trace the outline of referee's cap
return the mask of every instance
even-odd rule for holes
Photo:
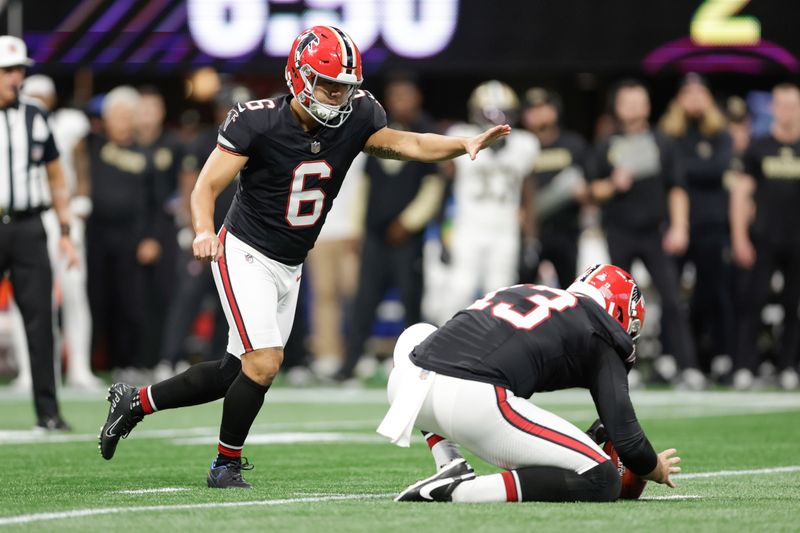
[[[8,35],[0,36],[0,68],[19,66],[32,66],[34,62],[27,54],[27,48],[23,40],[17,37]]]

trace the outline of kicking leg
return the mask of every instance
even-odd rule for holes
[[[229,353],[220,361],[213,361],[196,364],[180,374],[151,386],[138,388],[122,383],[115,383],[109,390],[108,400],[111,404],[106,422],[101,429],[99,444],[102,456],[109,461],[113,457],[120,438],[125,438],[144,417],[159,410],[202,404],[222,398],[241,370],[241,362]]]

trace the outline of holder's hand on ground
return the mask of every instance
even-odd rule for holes
[[[642,478],[666,485],[672,488],[677,487],[670,478],[671,474],[681,472],[681,468],[677,466],[681,461],[680,457],[674,456],[678,451],[673,448],[664,451],[658,454],[658,462],[653,471]]]

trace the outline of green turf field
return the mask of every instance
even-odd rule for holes
[[[121,442],[114,459],[106,463],[97,453],[96,434],[105,417],[107,405],[102,398],[64,394],[64,415],[76,428],[72,434],[43,437],[30,432],[33,416],[29,398],[0,390],[0,451],[5,461],[0,476],[0,529],[47,531],[213,531],[225,533],[253,531],[571,531],[799,531],[800,518],[800,395],[787,393],[701,393],[637,392],[634,399],[639,417],[656,448],[678,447],[685,473],[675,491],[649,484],[641,500],[606,504],[398,504],[391,497],[417,479],[432,474],[433,463],[421,438],[404,450],[384,442],[373,432],[385,409],[383,391],[273,389],[254,427],[244,453],[257,468],[245,476],[255,487],[250,491],[219,491],[205,488],[206,469],[214,454],[221,403],[156,414],[140,424],[129,439]],[[577,390],[536,396],[536,403],[584,427],[594,419],[589,395]],[[495,472],[494,468],[471,457],[478,474]]]

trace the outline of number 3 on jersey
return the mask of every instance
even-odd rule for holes
[[[535,305],[527,313],[523,314],[514,309],[513,305],[504,301],[496,295],[508,288],[499,289],[488,294],[468,307],[467,310],[484,310],[491,306],[492,315],[506,321],[518,329],[531,330],[549,318],[553,311],[560,312],[577,304],[577,297],[566,291],[538,285],[517,285],[516,287],[524,286],[531,289],[532,295],[525,298]],[[547,297],[548,293],[555,296]]]
[[[290,226],[303,228],[313,226],[320,218],[323,212],[324,202],[326,195],[322,188],[306,188],[306,179],[315,176],[320,180],[330,179],[332,175],[332,167],[325,161],[308,161],[300,164],[294,169],[287,205],[285,217]],[[306,207],[309,203],[313,204],[310,208]]]

